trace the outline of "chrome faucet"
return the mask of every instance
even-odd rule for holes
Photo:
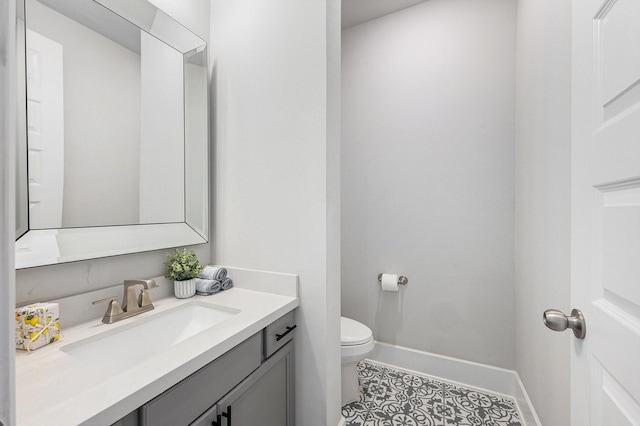
[[[122,305],[118,302],[118,298],[114,297],[93,301],[93,305],[104,302],[109,302],[106,313],[103,317],[102,322],[106,324],[110,324],[153,309],[154,307],[147,291],[152,288],[158,287],[154,279],[145,280],[141,279],[124,280],[124,293]],[[143,287],[138,297],[136,297],[135,285],[142,285]]]

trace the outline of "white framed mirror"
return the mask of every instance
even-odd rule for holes
[[[18,5],[18,47],[19,79],[17,197],[16,269],[26,268],[208,242],[208,78],[206,42],[145,0],[19,0]]]

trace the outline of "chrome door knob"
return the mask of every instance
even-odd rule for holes
[[[567,317],[563,312],[553,309],[549,309],[544,312],[543,319],[544,324],[550,329],[556,331],[563,331],[568,328],[572,329],[576,338],[580,339],[584,339],[586,332],[586,325],[584,317],[581,311],[577,309],[573,309],[571,312],[571,316]]]

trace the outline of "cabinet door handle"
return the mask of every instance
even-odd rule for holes
[[[276,334],[276,341],[278,341],[285,337],[288,334],[298,326],[294,324],[293,326],[287,326],[285,332],[281,334]]]
[[[231,419],[231,406],[227,406],[227,411],[222,413],[223,414],[221,415],[227,419],[227,426],[232,426]]]
[[[217,419],[212,422],[212,426],[222,426],[221,420],[221,416],[219,413],[216,418]]]

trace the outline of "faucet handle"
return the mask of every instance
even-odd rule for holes
[[[139,284],[143,286],[143,289],[141,290],[137,300],[137,304],[139,308],[147,307],[147,309],[154,309],[153,304],[150,298],[148,291],[150,289],[159,287],[154,279],[145,279],[147,280],[139,279],[134,280],[125,280],[125,289],[134,285]]]
[[[92,302],[93,306],[100,303],[109,302],[106,312],[103,317],[102,322],[106,324],[110,324],[116,321],[116,317],[124,313],[121,307],[117,297],[111,297],[103,299],[97,300]]]
[[[139,295],[138,300],[138,306],[143,307],[151,305],[151,309],[153,309],[153,304],[149,296],[148,291],[147,289],[142,289]]]
[[[151,302],[148,296],[136,298],[135,285],[143,285],[143,292],[151,288],[158,287],[154,279],[132,279],[124,281],[124,296],[122,309],[126,312],[131,313],[139,311],[141,307],[151,304]],[[145,302],[144,306],[141,302]]]

